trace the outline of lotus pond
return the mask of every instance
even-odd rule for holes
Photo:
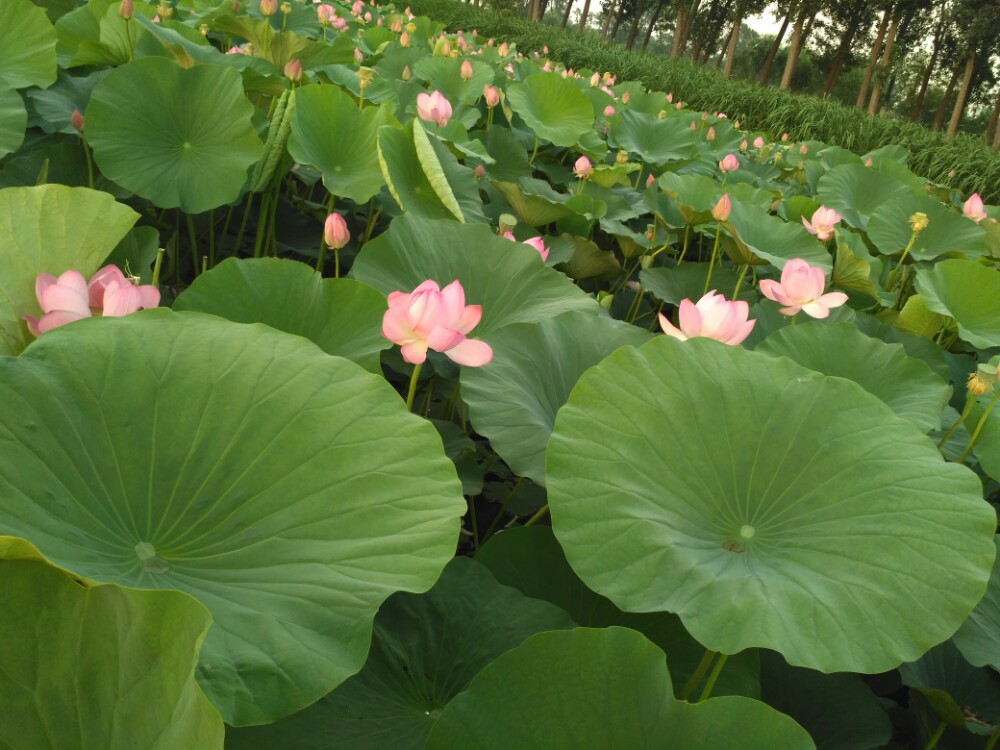
[[[1000,209],[912,174],[901,147],[860,154],[788,134],[759,132],[600,70],[566,70],[544,50],[525,50],[386,5],[259,1],[3,0],[0,16],[0,747],[16,749],[454,750],[997,748],[1000,737],[1000,572],[995,572],[999,461]]]

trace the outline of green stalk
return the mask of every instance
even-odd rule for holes
[[[529,160],[529,165],[533,165],[535,159],[537,154],[540,142],[540,138],[536,135],[534,146],[531,156]]]
[[[244,236],[253,199],[253,192],[248,192],[247,199],[240,225],[232,250],[233,256],[237,256]]]
[[[124,28],[127,47],[127,57],[130,62],[133,58],[133,45],[130,33],[130,19],[124,19]]]
[[[957,430],[960,426],[970,414],[975,402],[975,396],[971,397],[967,396],[967,400],[964,408],[958,419],[952,425],[938,443],[937,446],[940,449],[944,447],[948,440]]]
[[[913,232],[910,239],[901,256],[897,264],[887,280],[886,289],[887,293],[893,289],[896,276],[900,269],[904,261],[907,257],[917,237],[918,232]]]
[[[414,367],[410,380],[406,402],[406,407],[408,411],[412,410],[413,402],[420,371],[422,367],[422,363],[418,363]]]
[[[699,702],[706,700],[710,697],[715,684],[729,655],[722,653],[719,657],[715,664],[703,690],[699,697]]]
[[[196,235],[192,215],[185,213],[186,222],[189,238],[193,269],[195,275],[199,274],[198,261],[198,255]]]
[[[538,521],[546,516],[549,512],[549,505],[547,504],[534,514],[529,519],[524,525],[526,527],[533,525]]]
[[[154,262],[151,285],[158,288],[159,284],[159,280],[163,257],[166,252],[164,248],[159,248]]]
[[[215,263],[215,210],[211,209],[208,215],[209,229],[210,227],[209,238],[209,248],[208,261],[209,267],[214,267]]]
[[[933,734],[925,745],[923,750],[934,750],[937,748],[937,744],[944,732],[947,726],[947,721],[942,720]]]
[[[509,492],[502,503],[500,509],[488,528],[483,538],[484,543],[492,535],[495,529],[500,522],[509,503],[521,487],[524,481],[524,477],[519,477],[514,486]]]
[[[721,222],[717,222],[717,227],[708,273],[703,291],[703,296],[707,294],[718,254],[720,234],[721,234]]]
[[[1000,397],[1000,388],[998,388],[980,418],[970,439],[957,460],[958,463],[963,463],[977,440],[990,414]]]
[[[271,192],[263,192],[261,202],[258,213],[258,222],[255,235],[253,258],[260,258],[264,241],[267,231],[267,219],[270,213],[270,208]]]
[[[717,653],[707,648],[705,653],[694,671],[678,695],[678,700],[684,701],[695,689],[707,671]]]
[[[478,530],[478,523],[475,511],[474,502],[471,497],[467,497],[467,501],[472,529],[472,533],[474,545],[474,554],[478,553],[480,548],[480,540]]]
[[[743,264],[742,267],[741,272],[738,278],[732,297],[732,301],[736,301],[743,281],[749,267],[749,264]]]
[[[986,745],[984,750],[994,750],[997,746],[1000,741],[1000,725],[997,726],[993,733],[989,737]]]

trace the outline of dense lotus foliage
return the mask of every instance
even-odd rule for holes
[[[569,70],[548,55],[386,5],[262,1],[6,0],[0,6],[0,688],[0,745],[6,748],[228,748],[254,750],[749,748],[994,748],[1000,746],[1000,590],[996,509],[1000,478],[1000,209],[911,173],[899,147],[859,154],[688,108],[673,96],[599,70]]]

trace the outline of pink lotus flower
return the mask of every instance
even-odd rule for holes
[[[317,17],[320,24],[325,26],[331,24],[336,15],[334,7],[328,4],[321,4],[317,6]]]
[[[594,72],[590,79],[590,87],[597,87],[600,81],[600,77],[598,73]]]
[[[707,141],[710,142],[714,141],[716,137],[716,132],[715,134],[714,126],[709,126],[706,136]],[[738,162],[737,165],[738,167]]]
[[[653,174],[651,173],[650,173],[647,178],[645,183],[647,188],[651,186],[655,182],[655,178]]]
[[[722,172],[727,173],[739,169],[739,161],[735,154],[729,153],[719,163],[719,167]]]
[[[589,159],[585,156],[581,156],[575,161],[573,172],[579,179],[587,179],[590,175],[592,171],[592,165]]]
[[[485,85],[483,91],[483,95],[487,106],[491,108],[496,106],[499,102],[499,92],[495,86]]]
[[[801,217],[804,226],[810,234],[815,235],[820,241],[825,241],[833,236],[836,224],[842,220],[842,216],[836,211],[821,205],[811,217],[811,221],[807,221],[805,217]]]
[[[612,105],[607,105],[602,112],[607,119],[615,115],[615,110]]]
[[[963,205],[963,215],[977,222],[982,220],[988,218],[985,212],[983,202],[977,192],[973,193],[967,201]]]
[[[284,74],[291,82],[297,82],[301,80],[303,72],[301,62],[296,58],[289,60],[284,67]]]
[[[785,306],[779,311],[786,315],[795,315],[801,310],[811,317],[820,319],[828,317],[830,308],[841,306],[847,302],[849,296],[840,292],[823,293],[825,286],[825,278],[823,270],[818,267],[812,267],[804,260],[796,258],[787,262],[782,271],[780,283],[767,279],[760,281],[760,289],[764,296]]]
[[[754,148],[759,149],[763,148],[765,144],[763,137],[759,136],[754,139],[753,144]]]
[[[471,64],[469,60],[463,60],[460,67],[460,76],[463,80],[467,81],[471,79],[473,75],[473,70]]]
[[[550,248],[546,247],[541,236],[536,236],[527,240],[524,240],[522,244],[526,244],[530,246],[538,252],[543,261],[546,261],[549,254]],[[511,241],[517,241],[515,236],[511,232],[507,231],[502,234],[502,237]]]
[[[734,345],[740,344],[753,329],[756,321],[748,320],[749,307],[746,301],[729,301],[723,296],[712,290],[695,303],[688,299],[682,300],[679,309],[679,318],[680,328],[675,327],[662,313],[658,315],[661,328],[668,335],[683,341],[695,337],[710,338],[725,344]]]
[[[443,353],[458,364],[468,366],[483,366],[492,360],[492,349],[486,342],[465,338],[481,318],[481,305],[465,305],[464,289],[459,281],[454,281],[442,290],[434,280],[422,282],[411,294],[395,291],[388,295],[388,309],[384,315],[382,331],[384,337],[401,347],[402,359],[413,364],[424,363],[428,348]]]
[[[418,116],[424,121],[433,122],[442,127],[446,125],[452,115],[452,108],[449,101],[436,89],[429,95],[425,93],[417,94],[416,103]]]
[[[731,212],[731,200],[727,193],[722,196],[712,211],[713,218],[720,222],[723,222],[727,220]]]
[[[261,14],[267,17],[274,15],[278,9],[278,5],[277,0],[260,0],[259,6]]]
[[[41,319],[29,316],[24,317],[30,331],[36,337],[52,329],[83,318],[92,316],[96,310],[110,317],[124,316],[141,308],[156,307],[159,303],[160,291],[151,285],[137,286],[127,279],[117,267],[110,265],[98,271],[88,284],[80,273],[74,270],[66,271],[57,278],[48,274],[39,274],[36,280],[36,296],[43,313]]]
[[[333,212],[328,215],[324,225],[324,242],[332,249],[338,250],[346,246],[350,239],[350,234],[345,221],[341,214]]]

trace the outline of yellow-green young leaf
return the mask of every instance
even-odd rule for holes
[[[871,266],[869,262],[856,256],[846,244],[838,242],[833,272],[831,278],[830,285],[836,288],[861,292],[877,299],[878,293],[876,288],[870,277]]]
[[[914,335],[933,338],[947,321],[947,317],[939,314],[928,309],[922,296],[916,293],[908,299],[893,322],[893,325],[901,330]]]
[[[458,203],[446,176],[422,124],[413,120],[413,134],[414,144],[418,160],[432,188],[442,203],[454,216],[460,223],[465,221]]]

